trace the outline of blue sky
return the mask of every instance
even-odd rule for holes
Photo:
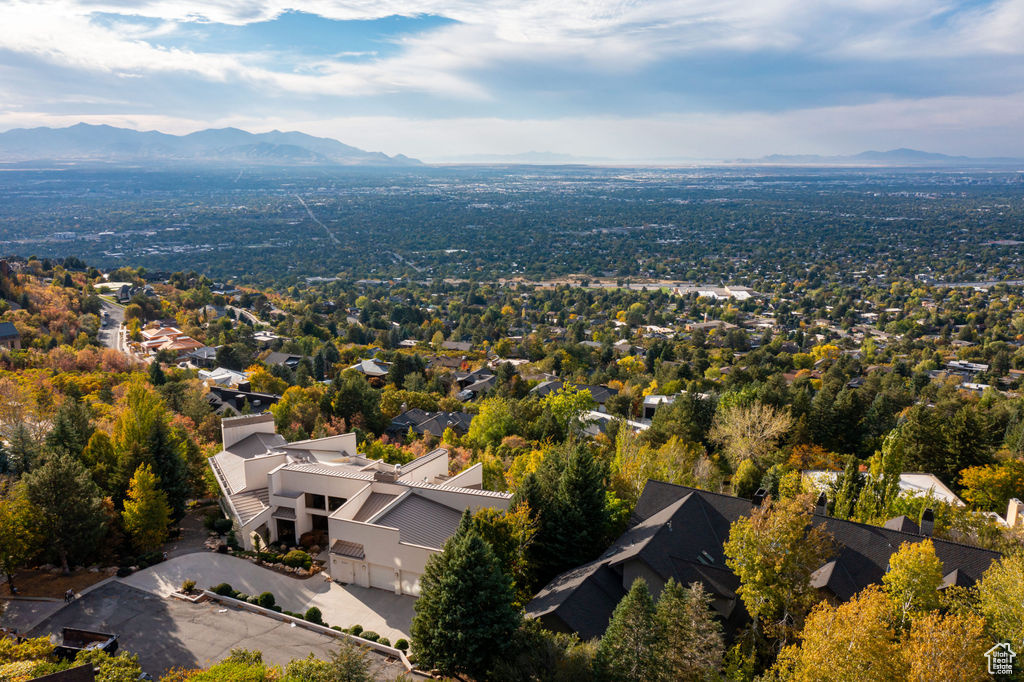
[[[84,121],[180,133],[228,124],[252,130],[297,129],[369,149],[439,160],[536,150],[623,161],[750,157],[773,153],[845,153],[905,146],[956,154],[1024,155],[1024,0],[899,0],[374,0],[283,2],[272,0],[4,0],[0,5],[0,129]]]

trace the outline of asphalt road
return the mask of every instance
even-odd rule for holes
[[[117,580],[113,580],[87,593],[45,620],[30,633],[34,636],[59,634],[62,627],[69,626],[116,634],[119,638],[119,650],[137,654],[144,670],[157,678],[173,667],[204,667],[228,656],[233,647],[262,650],[265,662],[281,665],[311,653],[325,660],[339,645],[335,638],[260,615],[212,603],[194,604],[170,598],[163,598],[131,587]],[[374,679],[393,679],[405,670],[400,663],[379,655],[370,655]]]
[[[103,312],[106,312],[108,316],[104,318],[101,312],[101,328],[98,335],[99,341],[106,347],[113,348],[123,352],[121,328],[124,321],[124,307],[102,300],[101,304]]]

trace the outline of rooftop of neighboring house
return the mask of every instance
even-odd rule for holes
[[[20,334],[15,326],[12,322],[0,322],[0,339],[20,338]]]
[[[734,521],[751,513],[756,504],[750,500],[649,480],[638,502],[629,529],[596,560],[558,575],[527,604],[526,615],[546,622],[551,627],[577,632],[584,640],[603,634],[616,605],[629,589],[630,576],[645,575],[663,582],[673,578],[684,585],[700,580],[712,596],[712,608],[729,623],[736,626],[748,618],[737,594],[739,580],[726,565],[723,544]],[[920,528],[914,522],[898,518],[881,527],[828,517],[819,507],[813,518],[835,539],[834,555],[812,575],[812,585],[839,600],[846,600],[869,585],[879,583],[887,570],[889,558],[904,542],[919,542],[932,533],[930,527]],[[975,584],[999,553],[933,537],[936,554],[943,563],[944,586]]]
[[[926,495],[930,494],[936,499],[945,503],[960,507],[965,506],[963,501],[947,486],[933,474],[918,472],[905,472],[900,475],[900,490],[915,495]],[[804,470],[801,475],[811,478],[819,483],[825,483],[839,476],[841,472],[820,470]]]

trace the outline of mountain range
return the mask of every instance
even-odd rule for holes
[[[964,166],[1021,165],[1024,161],[1018,158],[1002,157],[979,158],[964,156],[956,156],[904,148],[885,151],[867,151],[852,155],[825,156],[821,155],[795,155],[775,154],[755,159],[736,159],[735,163],[753,164],[804,165],[849,165],[872,166]]]
[[[48,161],[86,163],[149,163],[252,164],[274,166],[419,166],[419,161],[400,154],[391,156],[378,152],[369,152],[329,138],[314,137],[300,132],[282,132],[252,133],[235,128],[207,129],[184,135],[173,135],[155,131],[139,131],[111,126],[80,123],[66,128],[37,127],[13,129],[0,134],[0,162]]]

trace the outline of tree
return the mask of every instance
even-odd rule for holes
[[[545,396],[541,402],[543,408],[551,413],[563,434],[570,436],[578,435],[584,425],[582,416],[596,405],[589,389],[580,390],[575,385],[567,384],[556,392]]]
[[[1005,512],[1009,499],[1024,497],[1024,460],[1012,459],[993,465],[970,467],[960,472],[960,483],[963,487],[962,497],[978,510]]]
[[[898,619],[901,625],[908,623],[912,616],[936,609],[939,605],[939,591],[943,582],[942,562],[937,558],[931,539],[926,539],[919,542],[904,542],[897,551],[892,554],[889,560],[889,569],[882,579],[885,591],[892,602]]]
[[[95,430],[82,452],[81,460],[90,471],[93,479],[104,493],[113,496],[115,491],[112,486],[118,464],[113,444],[109,435],[105,431]]]
[[[467,440],[478,447],[484,448],[488,446],[497,447],[505,437],[515,433],[517,423],[513,411],[512,403],[509,399],[501,397],[493,397],[481,401],[479,412],[472,419],[467,436]]]
[[[636,682],[646,682],[662,679],[664,662],[662,655],[664,644],[659,632],[660,624],[657,618],[654,604],[645,581],[637,577],[626,595],[615,608],[605,633],[598,644],[595,661],[595,667],[603,679]]]
[[[482,508],[473,515],[474,527],[491,546],[505,574],[511,578],[517,606],[525,605],[533,595],[533,584],[531,567],[528,558],[528,553],[538,530],[538,524],[527,503],[522,502],[504,512],[488,507]]]
[[[813,503],[809,495],[774,502],[766,501],[748,517],[741,517],[731,525],[729,537],[723,548],[728,566],[740,580],[738,592],[754,622],[768,634],[784,641],[794,625],[798,627],[819,596],[810,583],[811,574],[823,565],[833,551],[831,536],[822,528],[813,524]]]
[[[484,679],[494,662],[506,652],[513,635],[521,623],[521,616],[513,604],[514,599],[509,579],[504,574],[492,549],[471,526],[468,517],[464,517],[463,528],[447,541],[441,552],[429,558],[421,578],[421,595],[414,605],[415,613],[411,628],[414,650],[419,665],[437,668],[449,674],[466,673],[477,679]]]
[[[733,494],[739,497],[751,499],[758,490],[762,474],[750,459],[741,461],[732,478],[732,484]]]
[[[783,648],[768,679],[793,682],[846,682],[850,680],[906,680],[907,667],[902,658],[897,640],[889,625],[891,606],[885,595],[872,585],[847,602],[836,606],[823,602],[816,606],[807,618],[801,636],[801,643]]]
[[[24,485],[19,485],[8,490],[0,501],[0,569],[6,577],[13,595],[14,590],[13,574],[39,551],[41,538],[38,534],[38,515],[36,510],[30,503],[25,493]]]
[[[143,381],[133,380],[128,388],[120,415],[114,427],[113,441],[118,463],[113,485],[115,501],[123,500],[131,478],[141,464],[149,464],[160,483],[161,488],[167,495],[173,518],[182,518],[186,501],[191,491],[188,484],[185,445],[179,434],[174,432],[170,426],[170,416],[164,403],[155,390]]]
[[[100,491],[83,465],[77,460],[65,453],[56,453],[49,456],[38,469],[26,475],[24,479],[27,500],[39,511],[39,531],[57,555],[65,573],[70,572],[69,561],[84,559],[94,554],[105,529],[105,519]]]
[[[854,507],[855,520],[866,523],[876,523],[888,518],[890,508],[900,493],[900,479],[903,471],[904,449],[897,430],[893,430],[885,438],[881,450],[873,455],[870,462],[870,474],[860,492]]]
[[[712,679],[721,666],[725,651],[721,628],[710,608],[711,598],[700,582],[693,583],[689,588],[685,588],[670,578],[663,588],[658,600],[656,610],[657,623],[664,643],[661,653],[665,672],[669,680],[693,682]]]
[[[526,476],[513,502],[525,500],[538,516],[539,530],[530,551],[537,578],[542,584],[565,569],[583,564],[600,554],[612,529],[607,495],[604,483],[604,468],[585,444],[579,443],[569,448],[548,450],[536,474]]]
[[[311,652],[306,659],[295,659],[285,667],[283,679],[296,682],[371,682],[374,678],[370,671],[370,665],[365,651],[347,641],[342,640],[337,651],[332,651],[330,661],[318,660]]]
[[[989,566],[978,585],[979,610],[986,620],[986,626],[992,641],[999,642],[1024,642],[1024,554],[1017,553],[1000,558]]]
[[[170,520],[170,509],[167,503],[167,496],[158,486],[158,480],[153,474],[151,467],[147,464],[141,464],[131,480],[122,515],[124,526],[136,548],[141,552],[150,552],[158,549],[167,537],[167,531]]]
[[[841,519],[849,519],[853,513],[854,508],[863,486],[863,477],[859,470],[857,458],[850,454],[847,459],[846,465],[842,476],[837,480],[834,488],[837,492],[834,507],[834,516]]]
[[[166,378],[160,363],[159,359],[155,359],[149,364],[148,375],[150,383],[155,387],[160,386],[166,383]]]
[[[750,459],[762,470],[772,463],[770,459],[778,442],[789,429],[792,424],[792,418],[788,411],[777,408],[754,400],[750,405],[732,405],[716,414],[709,436],[712,441],[718,443],[734,468],[743,460]]]
[[[11,435],[7,449],[9,470],[16,475],[23,474],[34,469],[41,455],[41,449],[38,442],[33,438],[29,429],[23,423],[15,426]]]
[[[69,398],[60,407],[54,419],[53,427],[46,436],[45,441],[46,447],[51,451],[62,451],[78,458],[82,453],[94,431],[88,407],[81,400]]]
[[[981,682],[990,679],[982,662],[984,658],[984,653],[991,645],[984,634],[984,620],[972,614],[950,614],[942,615],[932,612],[915,617],[909,633],[903,642],[902,651],[908,670],[906,678],[909,682],[932,682],[936,680],[947,680],[961,682]]]

